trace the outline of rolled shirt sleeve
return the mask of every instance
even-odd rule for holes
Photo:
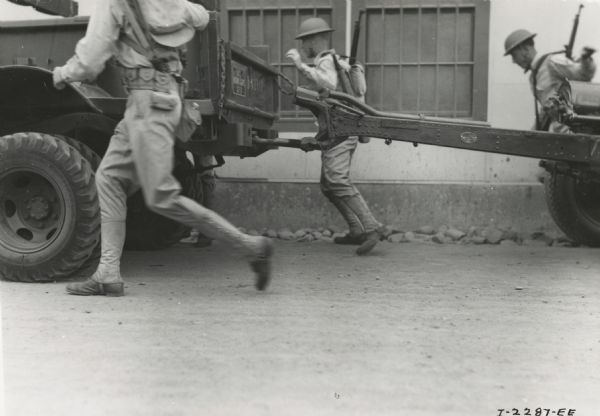
[[[591,81],[591,80],[595,74],[596,68],[595,62],[590,58],[575,62],[562,55],[555,55],[550,58],[548,63],[550,71],[554,73],[558,77],[562,79],[566,79],[578,81]]]
[[[337,88],[338,79],[337,74],[333,60],[330,54],[325,56],[315,59],[315,66],[311,67],[305,64],[302,64],[299,69],[305,76],[316,84],[319,88],[327,88],[333,90]]]
[[[209,12],[202,6],[197,4],[191,3],[186,1],[187,12],[190,20],[194,28],[198,30],[202,30],[205,29],[209,22],[210,16]]]
[[[64,66],[57,68],[61,77],[65,82],[82,81],[92,81],[101,73],[105,66],[106,61],[117,53],[117,44],[120,34],[122,19],[120,23],[115,13],[118,8],[114,0],[104,0],[96,2],[95,10],[90,19],[85,36],[77,43],[74,56],[68,60]]]

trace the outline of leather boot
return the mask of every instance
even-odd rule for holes
[[[343,199],[329,192],[324,192],[325,195],[330,202],[335,206],[349,226],[349,233],[341,237],[334,238],[334,243],[344,245],[360,245],[365,240],[366,236],[363,226],[359,218]]]
[[[382,225],[375,230],[369,231],[366,235],[364,242],[356,249],[356,255],[364,255],[371,251],[376,245],[380,241],[384,238],[385,227]]]
[[[344,201],[347,205],[354,213],[358,218],[364,227],[367,236],[357,249],[356,252],[359,255],[364,255],[371,251],[381,239],[385,230],[383,226],[375,219],[362,195],[360,193],[355,195],[343,197]]]
[[[360,245],[364,243],[367,238],[367,234],[365,233],[354,235],[350,233],[340,237],[335,237],[333,241],[337,244],[344,245]]]
[[[260,251],[254,259],[250,261],[251,268],[256,273],[255,284],[256,289],[261,291],[266,289],[266,288],[270,282],[272,270],[271,259],[274,249],[272,241],[270,239],[262,237],[260,245]]]
[[[251,236],[242,232],[228,221],[213,211],[204,208],[197,210],[199,221],[194,225],[200,232],[215,239],[224,241],[241,251],[246,253],[249,259],[250,266],[255,273],[255,287],[259,290],[265,290],[270,281],[271,277],[271,259],[274,250],[272,242],[268,238],[255,236]]]
[[[81,282],[77,282],[67,285],[67,293],[74,295],[88,296],[92,295],[124,296],[124,287],[122,278],[120,274],[120,259],[125,238],[125,221],[103,221],[101,225],[101,246],[102,252],[100,262],[97,269],[90,279]]]
[[[99,295],[103,295],[111,297],[119,297],[124,295],[124,282],[112,283],[99,283],[91,278],[81,282],[70,283],[67,287],[67,292],[72,295],[88,296]]]

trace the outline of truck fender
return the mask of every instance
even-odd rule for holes
[[[50,108],[61,114],[75,112],[101,112],[92,102],[75,85],[67,84],[63,90],[57,90],[53,85],[52,74],[50,70],[38,67],[18,65],[0,67],[0,111],[18,110],[31,112],[38,108]]]

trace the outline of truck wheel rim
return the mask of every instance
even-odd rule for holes
[[[0,242],[11,250],[26,253],[39,251],[51,245],[58,237],[65,223],[65,210],[64,197],[58,190],[59,188],[37,172],[26,170],[8,171],[0,177],[0,233],[3,237]]]

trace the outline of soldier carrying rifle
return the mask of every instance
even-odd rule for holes
[[[360,256],[369,253],[383,237],[385,228],[373,215],[367,203],[350,179],[350,170],[352,158],[356,149],[359,137],[349,137],[339,142],[334,142],[329,138],[320,143],[322,164],[320,182],[322,194],[337,208],[350,228],[348,234],[334,239],[336,244],[358,245],[356,252]],[[303,51],[307,57],[313,60],[312,66],[303,62],[299,51],[295,48],[288,51],[286,57],[293,61],[298,70],[309,80],[311,89],[318,91],[324,89],[335,90],[343,86],[343,72],[337,69],[346,67],[350,71],[350,64],[339,59],[334,50],[330,48],[330,34],[333,30],[323,19],[316,17],[304,20],[301,24],[296,39],[301,40]]]
[[[535,113],[536,117],[534,129],[559,133],[570,133],[570,128],[566,125],[561,123],[550,116],[551,103],[549,99],[557,93],[559,88],[566,80],[579,81],[591,81],[596,71],[596,65],[592,58],[595,49],[588,47],[584,47],[579,59],[573,61],[572,52],[582,6],[581,5],[575,19],[569,42],[562,51],[545,54],[538,54],[535,47],[534,40],[536,34],[523,29],[515,30],[505,39],[505,56],[511,55],[513,62],[525,70],[525,72],[531,71],[529,79],[535,101]]]

